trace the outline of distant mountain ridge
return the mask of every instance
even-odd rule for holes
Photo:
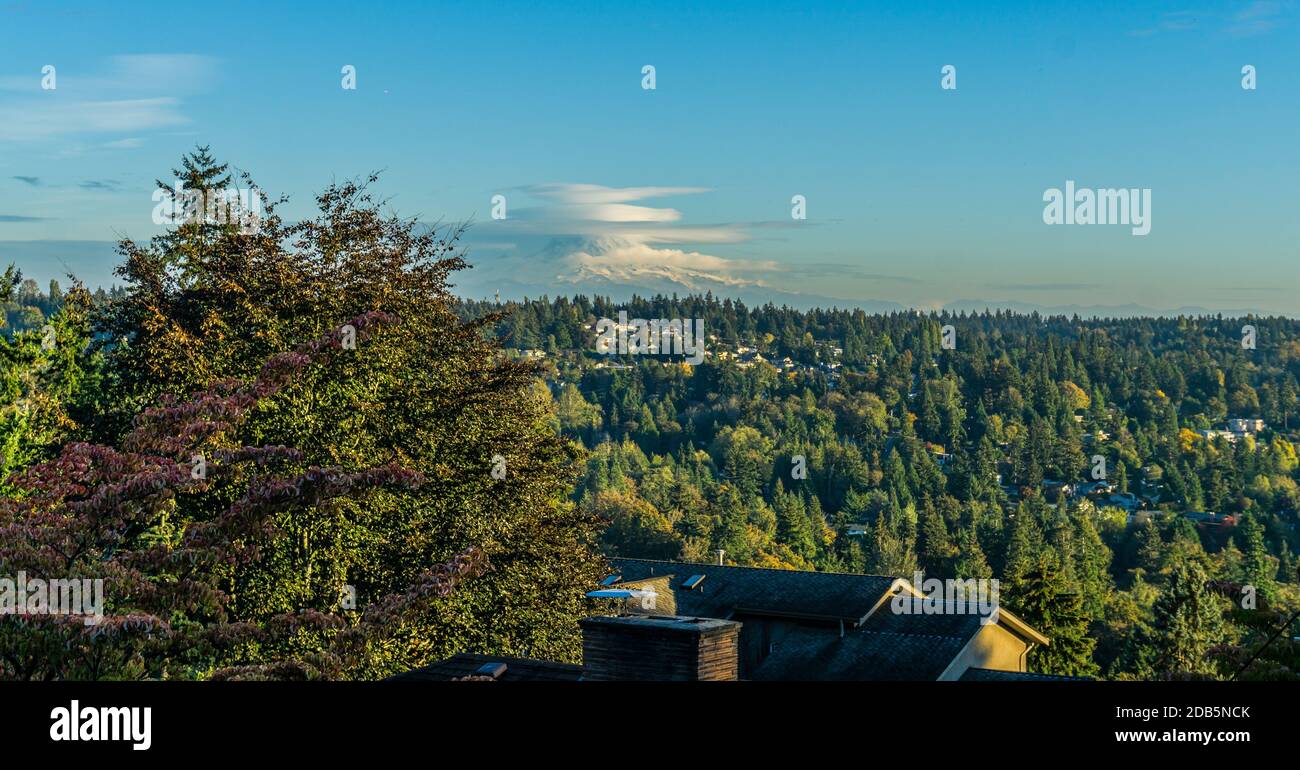
[[[503,299],[578,294],[601,295],[622,301],[638,296],[706,293],[738,299],[750,305],[785,305],[802,310],[821,308],[849,308],[871,313],[887,313],[915,309],[926,311],[934,308],[912,306],[887,299],[834,297],[775,288],[766,280],[727,277],[684,264],[647,264],[628,259],[605,260],[605,256],[643,247],[638,241],[613,237],[576,237],[548,238],[523,256],[495,254],[480,247],[471,247],[471,269],[451,276],[457,294],[470,299],[493,298],[499,291]],[[119,261],[114,241],[0,241],[0,268],[14,262],[26,276],[44,287],[52,278],[64,283],[70,271],[92,289],[119,284],[112,271]],[[1090,318],[1165,317],[1219,315],[1234,317],[1275,315],[1252,307],[1212,308],[1201,306],[1158,308],[1133,303],[1112,305],[1047,304],[974,298],[943,303],[942,310],[970,313],[997,310]],[[1299,309],[1286,317],[1300,317]]]

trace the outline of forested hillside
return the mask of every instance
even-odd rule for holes
[[[1056,640],[1030,664],[1048,672],[1149,677],[1171,672],[1232,676],[1283,606],[1294,608],[1298,599],[1297,377],[1300,373],[1300,322],[1282,318],[1083,319],[1002,313],[869,315],[849,310],[796,311],[704,297],[612,301],[579,297],[508,304],[464,302],[459,311],[468,318],[506,309],[495,333],[520,355],[543,363],[556,406],[556,428],[591,451],[575,499],[605,523],[603,546],[619,555],[712,561],[793,568],[1001,579],[1003,601]],[[631,318],[704,319],[710,356],[693,367],[679,355],[608,356],[595,354],[595,323],[622,310]],[[1297,648],[1282,641],[1271,646],[1245,676],[1286,675],[1297,670]],[[1245,325],[1256,327],[1255,348],[1242,345]],[[942,346],[943,326],[955,330],[955,349]]]

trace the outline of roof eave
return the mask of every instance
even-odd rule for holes
[[[1007,630],[1019,636],[1026,641],[1031,643],[1045,646],[1050,645],[1050,638],[1037,631],[1017,616],[1004,608],[999,607],[997,611],[998,623],[1005,626]]]

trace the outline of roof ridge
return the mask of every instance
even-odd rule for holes
[[[926,637],[930,638],[955,640],[959,641],[965,638],[964,636],[942,634],[922,633],[912,633],[893,631],[880,631],[865,628],[857,630],[859,633],[905,637]]]
[[[868,577],[892,580],[903,579],[896,576],[867,573],[859,573],[830,571],[787,569],[768,567],[737,565],[721,565],[703,562],[692,562],[617,556],[610,558],[610,561],[630,561],[674,565],[761,571],[766,571],[787,574],[810,574],[855,577]]]

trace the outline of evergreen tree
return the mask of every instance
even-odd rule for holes
[[[897,513],[890,513],[897,508],[892,508],[878,515],[873,532],[873,545],[869,570],[874,574],[893,576],[912,576],[917,569],[917,560],[911,543],[900,536],[891,522],[902,515]]]
[[[1014,515],[1009,539],[1006,547],[1004,563],[1001,573],[1004,580],[1014,585],[1033,568],[1038,561],[1044,546],[1042,532],[1030,507],[1022,503]]]
[[[1030,670],[1042,673],[1069,676],[1097,676],[1099,669],[1091,657],[1097,641],[1088,636],[1088,618],[1083,608],[1083,601],[1079,594],[1071,590],[1052,556],[1044,553],[1019,582],[1014,597],[1014,609],[1020,617],[1051,640],[1049,645],[1034,649],[1030,659]]]
[[[1276,602],[1278,594],[1275,577],[1277,573],[1277,560],[1269,555],[1264,538],[1264,528],[1256,516],[1247,516],[1237,534],[1241,540],[1239,547],[1245,555],[1245,561],[1243,565],[1245,582],[1253,586],[1257,592],[1271,603]]]
[[[948,530],[944,520],[927,500],[922,512],[918,554],[918,560],[923,570],[930,576],[947,578],[952,576],[951,563],[957,552],[956,548],[952,545]]]
[[[782,482],[778,481],[774,498],[774,505],[777,521],[777,533],[778,541],[788,546],[794,553],[807,560],[814,558],[817,550],[812,527],[806,511],[803,498],[797,494],[785,492]]]
[[[974,528],[968,527],[962,531],[959,537],[960,549],[953,569],[954,577],[960,580],[993,578],[993,572],[987,561]]]
[[[1223,643],[1228,636],[1223,617],[1226,602],[1207,588],[1208,579],[1203,566],[1194,560],[1174,566],[1165,590],[1154,604],[1149,643],[1152,653],[1152,666],[1155,671],[1172,674],[1214,675],[1215,667],[1209,655],[1211,649]]]
[[[1113,556],[1088,512],[1079,511],[1076,518],[1078,556],[1076,573],[1078,577],[1085,612],[1093,619],[1100,619],[1104,616],[1106,602],[1114,589],[1114,581],[1110,572]]]

